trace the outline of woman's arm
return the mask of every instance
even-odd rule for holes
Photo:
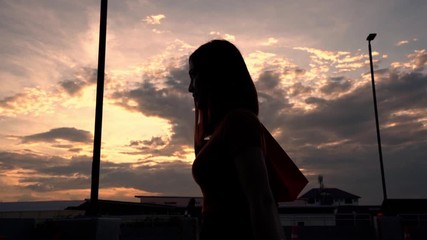
[[[247,198],[249,204],[251,217],[252,227],[254,234],[256,240],[273,240],[286,239],[280,222],[276,204],[273,198],[270,188],[263,153],[260,147],[248,147],[250,148],[242,149],[235,158],[235,163],[241,186]]]

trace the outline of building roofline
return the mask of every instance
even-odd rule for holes
[[[139,195],[135,195],[135,198],[142,198],[146,197],[153,198],[204,198],[201,196],[151,196]]]
[[[348,197],[359,199],[361,198],[361,197],[351,193],[345,191],[337,188],[322,188],[324,189],[318,188],[313,188],[311,189],[305,193],[300,197],[297,199],[306,199],[312,197],[313,194],[317,194],[322,190],[325,192],[333,193],[338,194],[344,194]]]

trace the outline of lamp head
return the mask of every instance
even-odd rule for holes
[[[370,41],[374,40],[377,34],[375,33],[370,33],[367,38],[367,39],[365,40]]]

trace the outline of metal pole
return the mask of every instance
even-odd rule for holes
[[[100,17],[99,45],[98,58],[97,81],[96,103],[95,124],[94,136],[93,155],[92,167],[91,184],[91,192],[89,209],[87,210],[86,215],[94,216],[98,215],[98,201],[99,183],[100,167],[101,145],[102,124],[103,106],[104,83],[105,63],[106,41],[107,16],[108,0],[101,0]]]
[[[381,142],[380,132],[378,116],[377,104],[376,95],[375,84],[374,75],[373,64],[372,55],[371,42],[375,37],[376,33],[371,39],[368,35],[368,39],[369,55],[370,60],[371,80],[372,84],[373,94],[374,108],[375,112],[376,128],[378,147],[381,173],[382,182],[383,194],[383,201],[387,200],[387,195],[385,179],[383,161],[382,151]]]

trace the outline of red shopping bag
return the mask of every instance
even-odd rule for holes
[[[299,169],[285,151],[274,138],[268,130],[263,125],[264,147],[264,153],[266,161],[266,165],[269,176],[270,186],[273,194],[277,202],[283,202],[292,201],[296,199],[303,188],[307,185],[308,181]]]

